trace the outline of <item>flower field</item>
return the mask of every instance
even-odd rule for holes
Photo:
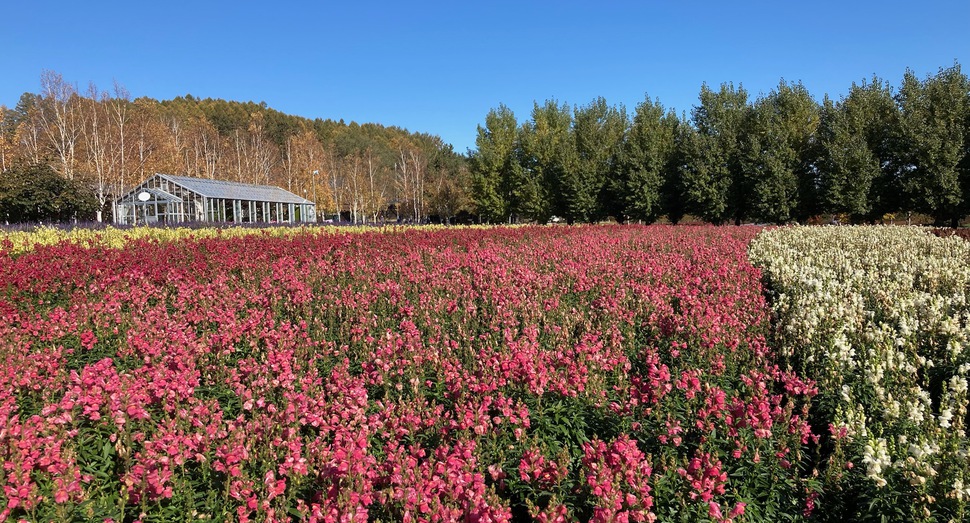
[[[800,375],[815,379],[820,392],[813,405],[814,418],[829,427],[828,464],[825,480],[826,504],[853,520],[880,514],[897,521],[967,521],[970,492],[970,462],[967,437],[968,413],[967,379],[970,365],[970,243],[955,236],[937,238],[920,229],[903,227],[849,227],[841,228],[792,228],[769,231],[751,245],[751,260],[764,267],[769,280],[777,319],[775,341],[783,361]]]
[[[763,231],[755,228],[602,226],[396,230],[395,234],[295,231],[282,234],[185,234],[173,239],[127,237],[122,243],[28,240],[0,255],[0,521],[443,521],[693,521],[962,520],[967,500],[967,350],[967,244],[905,228],[798,228]]]
[[[803,443],[810,439],[805,412],[815,388],[774,366],[765,338],[770,326],[756,271],[746,261],[746,246],[756,231],[703,228],[602,227],[469,230],[189,239],[175,243],[136,241],[120,250],[61,243],[4,259],[0,278],[5,282],[0,430],[6,517],[49,520],[237,520],[502,521],[534,517],[539,520],[731,520],[806,508],[814,487],[800,469]]]

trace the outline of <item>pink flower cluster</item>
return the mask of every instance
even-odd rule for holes
[[[610,444],[597,440],[584,445],[583,465],[587,483],[596,501],[596,507],[590,521],[599,522],[655,521],[656,517],[650,510],[654,504],[649,483],[653,469],[635,441],[626,436],[622,436]]]
[[[0,519],[156,520],[180,510],[221,521],[509,521],[530,515],[538,521],[655,521],[659,514],[690,514],[693,519],[733,520],[743,516],[744,506],[772,495],[732,479],[758,468],[784,480],[765,486],[811,501],[795,463],[815,436],[805,419],[815,385],[778,368],[764,337],[769,322],[758,271],[747,263],[745,250],[756,231],[741,228],[604,226],[429,231],[194,240],[165,244],[140,241],[117,251],[62,244],[0,259],[0,507]]]

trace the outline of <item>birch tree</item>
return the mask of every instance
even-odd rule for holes
[[[251,183],[264,185],[269,184],[272,172],[276,162],[276,154],[273,146],[266,135],[265,124],[265,119],[262,113],[252,113],[248,130],[249,138],[248,158],[251,176]]]
[[[82,124],[78,106],[78,98],[76,88],[64,80],[61,75],[49,70],[44,70],[41,76],[42,96],[39,113],[42,130],[59,161],[59,172],[69,180],[74,178],[77,145],[82,133]]]
[[[95,218],[98,223],[103,222],[103,210],[111,193],[111,189],[115,168],[112,150],[111,122],[107,113],[108,97],[107,93],[101,93],[92,82],[89,87],[87,100],[81,100],[83,107],[83,118],[84,126],[82,135],[83,139],[84,166],[87,172],[85,177],[89,177],[97,203]]]
[[[379,214],[386,205],[387,187],[384,174],[386,170],[383,164],[375,154],[372,148],[368,148],[364,154],[364,161],[366,165],[367,179],[367,208],[368,214],[372,222],[378,222]]]
[[[117,194],[121,194],[126,188],[128,164],[128,138],[130,113],[129,109],[131,102],[130,94],[121,84],[114,81],[114,96],[109,100],[108,104],[113,121],[116,140],[112,140],[115,150],[115,154],[118,160]]]
[[[343,211],[342,202],[343,204],[344,186],[342,171],[342,162],[334,147],[330,146],[325,151],[325,158],[328,182],[332,197],[334,211],[336,215],[335,221],[341,221],[340,215]]]
[[[13,155],[13,142],[16,128],[14,124],[12,118],[10,118],[11,112],[5,105],[0,104],[0,173],[4,172],[9,168]]]

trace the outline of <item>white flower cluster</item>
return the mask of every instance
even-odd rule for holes
[[[799,374],[817,381],[820,392],[819,403],[836,426],[846,427],[866,467],[866,475],[881,487],[893,476],[921,489],[931,480],[962,496],[962,475],[970,470],[967,455],[966,421],[968,404],[967,381],[970,369],[970,243],[959,238],[938,238],[917,227],[791,227],[766,230],[752,243],[748,254],[755,265],[762,268],[772,300],[780,356]]]

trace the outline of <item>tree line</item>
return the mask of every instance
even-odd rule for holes
[[[110,201],[155,172],[280,186],[317,203],[320,215],[358,223],[391,220],[418,222],[463,216],[485,222],[594,222],[606,219],[680,222],[685,216],[713,223],[770,223],[805,222],[829,214],[854,222],[870,222],[917,213],[953,226],[970,213],[970,82],[958,63],[922,78],[907,70],[898,88],[877,77],[853,85],[841,99],[817,101],[801,83],[781,81],[772,91],[753,97],[742,87],[727,82],[714,89],[705,84],[688,116],[666,108],[657,100],[645,99],[631,112],[600,97],[581,107],[550,100],[535,104],[529,119],[520,122],[504,104],[488,112],[477,133],[476,149],[462,156],[437,136],[381,125],[306,118],[281,113],[262,104],[183,96],[167,101],[133,97],[117,82],[109,93],[92,85],[83,93],[52,70],[42,72],[40,93],[24,93],[14,108],[0,107],[0,219],[9,222],[110,216]]]
[[[54,71],[42,72],[40,93],[24,93],[14,108],[0,107],[0,220],[10,222],[63,219],[68,208],[74,217],[102,220],[110,214],[110,201],[156,172],[258,184],[277,185],[317,203],[319,215],[357,223],[391,220],[421,222],[435,216],[445,221],[471,208],[466,160],[439,137],[381,125],[306,118],[284,114],[261,103],[200,99],[189,95],[162,102],[146,97],[134,99],[120,83],[107,92],[92,84],[83,92]],[[56,212],[35,203],[51,196],[51,186],[76,193],[63,198],[78,202],[77,206],[58,205]],[[66,182],[52,185],[51,172]]]
[[[819,104],[801,83],[780,81],[777,87],[754,98],[741,86],[725,83],[715,90],[704,84],[689,117],[667,110],[659,101],[646,98],[630,115],[623,106],[611,106],[602,98],[571,108],[554,100],[534,104],[530,118],[520,123],[512,111],[503,105],[489,111],[476,137],[477,150],[470,155],[472,193],[480,216],[488,222],[539,221],[593,222],[609,218],[650,222],[665,218],[675,223],[688,215],[714,224],[750,222],[774,223],[803,222],[829,213],[856,222],[870,222],[912,213],[925,214],[938,223],[954,226],[970,212],[970,82],[957,63],[921,79],[908,69],[897,89],[878,77],[852,85],[847,94],[836,102],[826,95]]]

